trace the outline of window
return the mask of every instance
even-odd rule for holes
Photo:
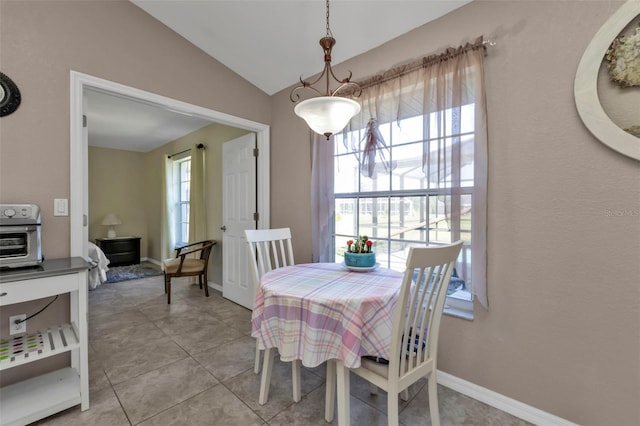
[[[174,229],[175,241],[176,246],[188,245],[189,237],[190,192],[191,160],[190,155],[173,161],[174,194],[173,199],[175,203]]]
[[[387,146],[384,154],[389,166],[377,162],[371,179],[361,172],[362,143],[366,129],[347,131],[334,137],[334,185],[335,207],[334,239],[335,261],[342,262],[347,240],[360,235],[367,235],[373,241],[377,261],[384,267],[404,271],[409,248],[413,246],[448,244],[461,239],[465,242],[448,291],[449,310],[458,308],[468,312],[472,310],[472,296],[467,286],[471,279],[471,218],[473,201],[474,171],[475,104],[468,104],[423,116],[416,116],[379,124],[378,128]]]
[[[487,115],[483,65],[484,41],[479,36],[474,42],[406,63],[363,81],[359,98],[362,108],[341,133],[333,136],[333,144],[321,144],[318,137],[313,139],[311,186],[313,260],[342,262],[347,240],[366,234],[374,243],[379,262],[390,269],[403,270],[411,246],[442,245],[460,240],[464,242],[449,291],[445,312],[471,318],[475,301],[488,310],[486,278],[487,157]],[[332,168],[331,175],[325,173]]]

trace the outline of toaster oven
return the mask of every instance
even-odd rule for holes
[[[37,205],[31,204],[0,204],[0,268],[14,268],[35,266],[41,264],[43,259],[41,245],[41,224],[40,209]]]

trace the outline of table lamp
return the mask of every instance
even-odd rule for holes
[[[117,214],[111,213],[105,216],[101,224],[104,226],[109,226],[107,237],[110,238],[116,238],[115,226],[123,223],[120,218]]]

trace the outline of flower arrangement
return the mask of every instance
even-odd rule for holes
[[[628,35],[622,35],[616,38],[606,52],[605,58],[609,61],[608,68],[611,80],[620,85],[622,88],[634,86],[640,86],[640,26],[635,29],[635,33]]]
[[[354,253],[372,253],[372,248],[373,242],[365,235],[358,238],[355,242],[352,240],[347,241],[347,252]]]
[[[376,265],[376,261],[375,254],[372,250],[373,242],[365,235],[359,237],[355,242],[352,240],[347,241],[347,250],[344,254],[345,265],[352,267],[365,268],[370,268]]]

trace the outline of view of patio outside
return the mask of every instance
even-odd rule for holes
[[[406,260],[410,247],[417,246],[448,244],[460,239],[466,241],[456,267],[457,274],[463,282],[469,283],[471,278],[471,223],[473,176],[473,105],[467,105],[458,111],[463,117],[460,135],[446,132],[446,136],[425,141],[423,137],[423,117],[415,117],[396,123],[381,124],[379,128],[388,146],[383,151],[388,167],[381,162],[376,164],[372,178],[362,175],[360,162],[362,130],[335,136],[335,212],[334,245],[336,262],[342,262],[347,241],[361,235],[367,235],[374,243],[373,248],[376,254],[376,260],[381,266],[404,272]],[[453,144],[458,144],[461,154],[459,170],[452,170],[451,153]],[[463,285],[451,291],[449,296],[471,301],[471,295]],[[459,174],[460,186],[452,188],[452,176]],[[432,128],[436,128],[438,117],[432,116]],[[423,168],[423,152],[427,159]]]

